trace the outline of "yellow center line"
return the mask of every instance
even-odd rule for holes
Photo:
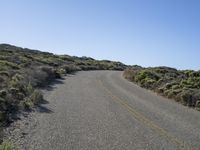
[[[104,89],[112,99],[113,100],[117,103],[123,106],[126,110],[131,113],[133,117],[146,125],[153,129],[159,134],[162,136],[166,137],[166,138],[172,142],[181,150],[187,150],[187,149],[183,142],[177,138],[171,135],[165,130],[157,125],[142,114],[137,111],[129,105],[124,101],[115,95],[109,90],[105,87],[101,80],[99,80],[99,83]],[[192,147],[189,147],[188,150],[192,150]]]

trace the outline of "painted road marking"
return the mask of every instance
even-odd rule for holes
[[[164,129],[160,127],[146,117],[142,114],[137,111],[129,105],[124,101],[115,95],[107,88],[105,86],[101,80],[98,80],[100,85],[101,85],[108,94],[112,99],[113,100],[117,103],[124,107],[134,118],[143,123],[154,130],[159,134],[162,136],[166,137],[166,138],[172,142],[181,150],[192,150],[193,148],[188,146],[186,147],[184,143],[182,141],[175,137],[171,135]]]

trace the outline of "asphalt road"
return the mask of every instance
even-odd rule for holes
[[[31,149],[36,150],[146,150],[171,150],[200,149],[200,112],[186,107],[173,101],[156,95],[156,94],[141,88],[134,84],[126,80],[122,76],[122,72],[112,71],[89,71],[87,72],[79,72],[75,75],[71,75],[60,81],[44,92],[47,103],[41,106],[42,112],[37,115],[38,124],[29,136],[28,141],[25,147],[29,150]]]

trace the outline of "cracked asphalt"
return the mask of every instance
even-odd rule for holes
[[[55,84],[50,88],[44,91],[44,95],[46,103],[41,106],[42,113],[38,112],[36,116],[38,124],[27,136],[27,141],[23,149],[31,150],[184,150],[189,149],[200,150],[200,112],[186,107],[171,100],[159,96],[152,92],[141,88],[123,78],[121,71],[88,71],[86,72],[78,72],[74,75],[70,75],[63,80],[60,80],[58,84]]]

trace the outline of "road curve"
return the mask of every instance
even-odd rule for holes
[[[44,92],[44,96],[48,103],[41,105],[45,113],[38,113],[37,118],[38,124],[32,132],[28,136],[28,141],[24,147],[24,149],[33,150],[146,150],[187,150],[191,149],[200,150],[200,112],[190,109],[175,102],[156,95],[156,94],[141,88],[134,84],[126,80],[122,76],[122,72],[114,71],[90,71],[86,72],[79,72],[74,75],[70,75],[60,82]]]

